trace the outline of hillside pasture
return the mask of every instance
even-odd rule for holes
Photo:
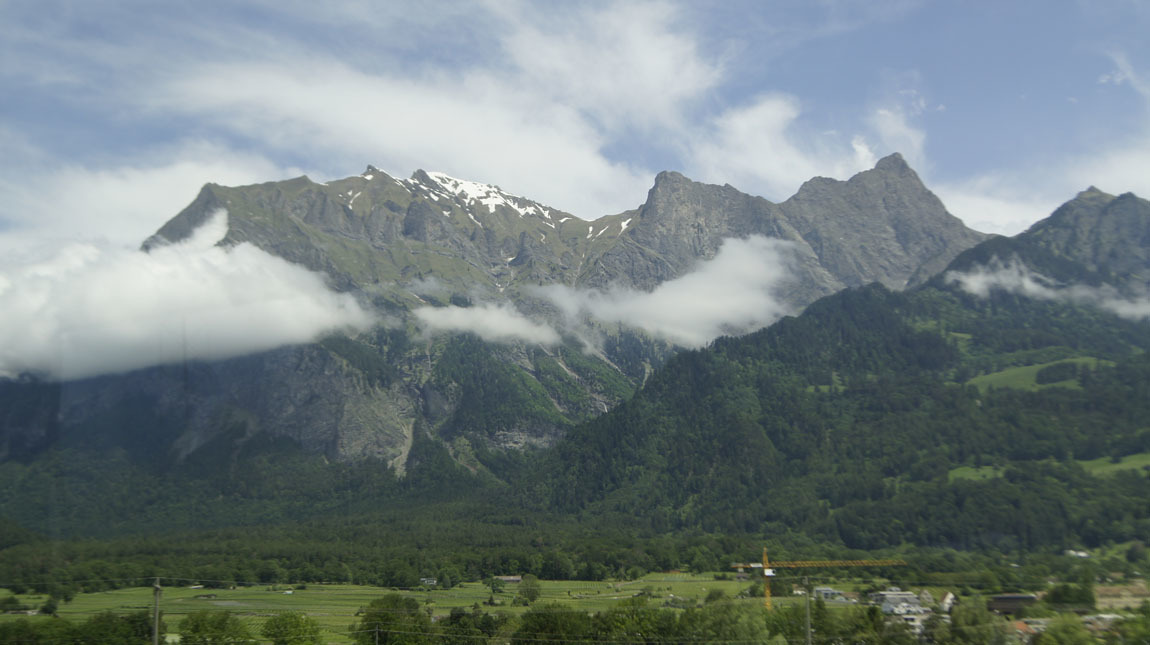
[[[1008,388],[1032,391],[1054,387],[1062,387],[1080,389],[1080,385],[1076,379],[1068,379],[1040,385],[1037,381],[1038,372],[1045,368],[1061,363],[1070,363],[1087,366],[1092,369],[1096,369],[1101,366],[1112,366],[1114,362],[1099,359],[1094,357],[1076,357],[1038,364],[1010,367],[999,371],[981,375],[969,379],[965,384],[977,386],[980,391],[985,391],[989,388]]]

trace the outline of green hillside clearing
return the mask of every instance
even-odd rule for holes
[[[1112,366],[1114,362],[1091,357],[1077,357],[1067,359],[1038,364],[1013,367],[999,371],[974,377],[966,382],[970,385],[975,385],[981,391],[986,391],[989,387],[1000,388],[1011,388],[1032,391],[1052,387],[1064,387],[1081,389],[1076,379],[1068,379],[1046,384],[1038,384],[1037,379],[1038,372],[1045,368],[1061,363],[1071,363],[1088,366],[1092,369],[1096,369],[1101,366]]]

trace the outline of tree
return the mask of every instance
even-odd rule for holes
[[[118,615],[110,611],[95,615],[76,627],[78,641],[111,645],[137,645],[151,642],[152,632],[152,617],[150,611],[145,610],[125,615]],[[161,622],[161,634],[165,631]]]
[[[731,603],[713,603],[700,608],[691,608],[684,611],[679,622],[679,635],[682,639],[709,642],[727,641],[754,642],[765,642],[770,635],[761,608]]]
[[[495,622],[489,615],[481,613],[477,609],[473,614],[460,607],[454,607],[446,619],[440,622],[439,642],[444,645],[484,645],[487,641],[489,635],[494,633],[496,626]],[[484,627],[489,628],[485,632]]]
[[[491,576],[484,581],[484,584],[491,589],[492,594],[502,593],[504,586],[504,582],[498,578]]]
[[[261,633],[264,637],[270,639],[276,645],[311,645],[321,643],[320,626],[315,620],[300,612],[286,612],[269,619],[262,628]]]
[[[452,567],[446,567],[439,570],[437,576],[439,586],[444,589],[449,589],[453,587],[457,584],[462,581],[462,576],[456,568]]]
[[[1092,583],[1088,581],[1081,584],[1062,583],[1051,588],[1046,594],[1045,602],[1052,607],[1059,610],[1078,609],[1093,609],[1095,605],[1095,596]]]
[[[1133,563],[1137,563],[1145,559],[1147,555],[1147,547],[1141,542],[1136,541],[1126,550],[1125,557],[1128,562]]]
[[[541,596],[541,585],[537,577],[531,574],[524,574],[518,587],[518,594],[530,603],[535,601]]]
[[[952,639],[957,642],[984,645],[1004,645],[1007,641],[1007,631],[1006,624],[987,610],[984,603],[972,602],[956,606],[952,611],[950,633]]]
[[[633,597],[622,601],[607,611],[596,614],[593,619],[594,636],[596,640],[621,642],[625,641],[662,642],[672,642],[677,634],[677,617],[676,612],[649,607],[647,597]]]
[[[226,643],[230,644],[257,643],[246,624],[228,610],[202,610],[190,614],[180,622],[181,645],[210,645]]]
[[[1117,624],[1116,629],[1122,642],[1129,643],[1139,643],[1150,642],[1150,603],[1144,600],[1141,606],[1134,615],[1123,620]]]
[[[365,645],[385,644],[396,645],[410,645],[431,642],[430,634],[432,630],[430,618],[420,607],[417,600],[393,593],[371,601],[364,611],[362,619],[353,628],[352,636],[355,642]]]
[[[66,620],[58,618],[31,620],[23,618],[12,621],[0,621],[0,643],[62,643],[85,642],[73,624]]]
[[[532,609],[523,614],[519,627],[511,638],[511,643],[536,643],[545,641],[560,642],[588,641],[593,639],[591,618],[586,612],[573,609],[554,603],[548,603]]]
[[[1075,614],[1061,614],[1050,622],[1046,630],[1035,639],[1036,645],[1087,645],[1098,642],[1083,625],[1080,619]]]
[[[558,551],[550,551],[544,555],[540,573],[545,579],[554,580],[568,580],[574,578],[574,565],[570,559],[564,554]]]

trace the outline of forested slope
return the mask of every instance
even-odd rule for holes
[[[1150,482],[1142,472],[1126,472],[1103,478],[1088,475],[1074,460],[1126,455],[1150,450],[1150,357],[1150,327],[1099,310],[995,292],[983,300],[937,280],[922,289],[899,295],[877,285],[844,292],[815,303],[803,314],[746,337],[720,339],[709,349],[681,354],[617,411],[576,429],[549,455],[527,488],[553,507],[573,512],[634,514],[668,530],[689,528],[774,534],[797,531],[852,547],[871,548],[909,543],[960,547],[1035,548],[1128,539],[1150,528]],[[1044,365],[1047,377],[1008,388],[979,388],[969,379],[985,372],[1006,372],[1022,365]],[[999,466],[990,479],[975,481],[950,477],[960,466]]]

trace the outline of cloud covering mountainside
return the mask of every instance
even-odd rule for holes
[[[0,272],[0,375],[12,377],[26,372],[56,379],[75,379],[188,360],[215,360],[313,340],[321,333],[338,329],[363,330],[373,324],[373,317],[348,294],[335,293],[325,285],[324,277],[245,243],[229,247],[217,245],[227,233],[227,214],[218,212],[185,241],[144,252],[76,244],[60,251],[53,259]]]
[[[649,292],[627,288],[585,289],[554,285],[539,288],[539,294],[559,307],[571,322],[585,316],[598,320],[640,328],[655,336],[684,347],[701,347],[718,336],[744,333],[767,325],[793,309],[778,296],[779,287],[794,278],[791,269],[793,249],[791,243],[755,235],[744,239],[726,238],[713,260],[700,263],[694,271],[659,285]]]
[[[1128,319],[1139,320],[1150,318],[1150,297],[1134,298],[1121,295],[1114,287],[1107,285],[1095,287],[1079,284],[1060,284],[1030,269],[1023,263],[1016,259],[1008,262],[996,261],[989,266],[981,266],[970,272],[947,272],[946,281],[956,283],[969,293],[984,298],[996,289],[1034,299],[1055,301],[1101,308]]]
[[[604,290],[555,284],[528,290],[558,308],[563,315],[563,320],[548,323],[531,320],[508,304],[483,304],[476,306],[420,307],[412,312],[428,332],[471,332],[490,342],[520,342],[553,345],[560,342],[560,329],[582,335],[586,322],[618,324],[643,330],[653,336],[683,347],[701,347],[720,335],[740,334],[768,325],[793,309],[778,297],[778,287],[793,278],[790,269],[792,247],[789,243],[753,235],[746,239],[726,238],[713,260],[699,262],[694,270],[678,278],[662,283],[649,292],[615,285]]]

